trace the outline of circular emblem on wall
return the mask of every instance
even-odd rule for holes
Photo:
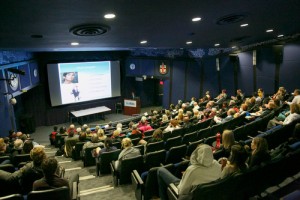
[[[131,63],[133,64],[129,64],[131,65],[129,66],[131,70],[134,70],[135,68],[135,64]]]
[[[18,89],[19,83],[18,75],[14,74],[15,73],[11,73],[8,75],[10,80],[9,82],[10,88],[14,91],[16,91]]]
[[[38,73],[37,69],[34,69],[33,73],[35,78],[36,76],[37,78]]]

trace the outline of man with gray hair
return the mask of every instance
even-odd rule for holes
[[[300,89],[295,89],[293,94],[294,98],[293,98],[292,102],[287,102],[287,101],[285,102],[289,105],[294,104],[300,104]]]

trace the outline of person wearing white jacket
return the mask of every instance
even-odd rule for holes
[[[163,199],[167,199],[167,188],[170,183],[176,184],[179,182],[178,188],[179,196],[184,196],[189,194],[194,186],[201,184],[210,182],[219,179],[221,176],[221,165],[215,159],[214,161],[212,149],[209,145],[201,144],[194,151],[191,156],[190,161],[190,165],[185,171],[181,180],[176,177],[167,170],[168,169],[162,168],[158,169],[158,179],[159,191],[160,199],[165,200]]]

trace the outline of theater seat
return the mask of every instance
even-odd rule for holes
[[[0,197],[0,200],[24,200],[23,196],[20,194],[11,194],[11,195]]]
[[[184,144],[179,146],[173,147],[169,150],[167,154],[166,161],[165,163],[167,164],[172,163],[174,164],[182,161],[186,154],[187,148],[188,147]]]
[[[110,152],[102,152],[104,153],[100,154],[99,159],[96,160],[96,168],[97,176],[99,176],[101,174],[107,174],[111,173],[110,163],[114,160],[117,160],[119,155],[121,151],[122,150],[118,149]]]
[[[166,152],[165,150],[161,150],[159,151],[151,152],[144,155],[144,171],[148,171],[149,169],[153,167],[157,167],[165,163],[166,156]]]
[[[43,200],[47,199],[60,200],[66,200],[70,199],[70,195],[69,188],[68,188],[64,186],[65,187],[63,187],[52,189],[37,191],[32,191],[28,194],[27,199],[28,200]]]

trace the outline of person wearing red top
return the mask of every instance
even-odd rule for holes
[[[53,127],[53,132],[51,132],[51,134],[49,136],[50,144],[53,145],[55,144],[55,141],[56,135],[58,132],[57,133],[58,127],[56,126]]]

